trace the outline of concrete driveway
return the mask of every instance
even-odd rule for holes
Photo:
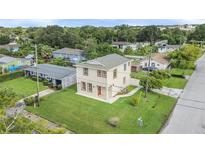
[[[185,88],[183,93],[181,95],[173,112],[164,128],[162,129],[161,133],[170,134],[198,134],[205,133],[205,55],[203,55],[198,61],[197,67],[195,71],[190,78],[190,79]]]

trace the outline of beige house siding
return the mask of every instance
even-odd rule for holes
[[[130,84],[131,62],[128,63],[130,63],[129,67],[127,62],[109,70],[110,71],[105,71],[107,72],[107,76],[106,78],[100,77],[97,76],[97,69],[89,68],[88,69],[88,76],[83,75],[83,68],[81,67],[77,67],[77,93],[82,95],[94,98],[101,99],[107,101],[109,100],[119,92],[123,89]],[[113,77],[113,72],[116,68],[117,70],[117,76],[114,80]],[[91,83],[92,85],[92,92],[89,92],[88,89],[88,83]],[[84,92],[82,89],[82,82],[85,82],[86,84],[86,89]],[[101,95],[99,95],[98,86],[101,86]],[[126,78],[126,82],[124,84],[123,82],[123,78]],[[124,64],[126,64],[126,70],[124,70]]]

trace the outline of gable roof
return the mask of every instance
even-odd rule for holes
[[[19,44],[15,43],[8,43],[10,44],[0,45],[0,48],[8,49],[15,48],[19,48],[21,46]]]
[[[154,53],[151,58],[152,59],[162,64],[169,64],[169,60],[166,54],[158,53]]]
[[[2,56],[4,57],[0,57],[0,64],[5,64],[18,60],[16,58],[8,56]]]
[[[131,43],[123,41],[114,41],[116,42],[112,42],[112,45],[127,45],[131,44]]]
[[[130,59],[124,57],[117,54],[111,54],[109,55],[108,55],[101,57],[91,60],[77,64],[76,67],[85,67],[97,69],[109,70],[110,69],[125,63],[131,61]]]
[[[61,79],[65,77],[76,73],[76,69],[72,67],[66,67],[60,66],[49,64],[39,64],[37,65],[38,69],[38,72],[43,74],[47,74],[49,77],[57,79]],[[36,72],[36,67],[32,66],[29,67],[24,69],[25,70],[29,71]]]
[[[71,54],[81,54],[85,51],[80,49],[67,48],[63,48],[55,51],[52,52],[54,53],[58,53]]]

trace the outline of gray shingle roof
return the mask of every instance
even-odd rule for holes
[[[99,69],[108,70],[125,63],[131,61],[130,59],[124,57],[117,54],[112,54],[108,55],[101,57],[91,60],[77,64],[76,67],[85,67]]]
[[[72,75],[76,73],[76,69],[72,67],[66,67],[60,66],[49,64],[39,64],[37,65],[38,69],[38,73],[47,74],[49,77],[57,79],[62,79],[66,76]],[[24,69],[25,70],[35,72],[36,72],[36,67],[32,66]]]
[[[4,56],[0,58],[0,64],[6,64],[16,60],[18,59],[12,57],[6,56]]]
[[[11,48],[19,48],[21,46],[19,44],[15,43],[8,43],[10,44],[0,45],[0,48],[10,49]]]
[[[127,45],[131,44],[131,43],[123,41],[114,41],[116,42],[112,42],[112,45]]]
[[[52,52],[55,53],[64,53],[67,54],[65,53],[70,54],[82,54],[84,51],[80,49],[64,48],[60,49]]]

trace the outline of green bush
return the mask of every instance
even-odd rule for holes
[[[29,98],[25,98],[24,101],[26,106],[33,106],[35,102],[35,97],[27,97]]]
[[[24,72],[22,71],[14,71],[16,72],[8,73],[0,75],[0,82],[2,82],[14,79],[24,76]]]
[[[131,105],[136,106],[139,104],[139,98],[136,96],[132,99],[131,104]]]
[[[49,82],[48,80],[43,80],[43,84],[44,86],[48,86]]]
[[[56,90],[61,90],[62,89],[62,85],[60,84],[58,85],[56,85]]]

